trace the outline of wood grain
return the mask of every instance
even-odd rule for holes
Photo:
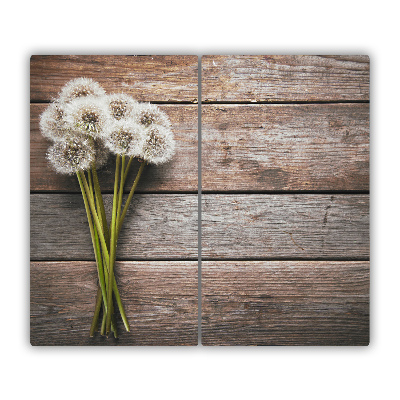
[[[92,78],[99,82],[104,88],[109,93],[122,91],[133,96],[140,101],[152,101],[197,102],[198,90],[198,56],[136,56],[102,55],[58,56],[47,56],[33,55],[30,61],[31,83],[30,89],[31,93],[31,102],[48,101],[56,98],[62,88],[69,80],[80,77]]]
[[[202,198],[202,258],[207,259],[279,259],[286,258],[305,259],[316,258],[320,259],[341,258],[369,258],[369,195],[331,195],[303,194],[271,195],[259,194],[237,195],[222,195],[204,194]]]
[[[168,114],[172,124],[177,146],[175,155],[169,163],[163,166],[148,166],[145,171],[137,190],[141,192],[156,191],[197,191],[198,183],[198,158],[197,105],[164,105],[159,107]],[[39,128],[39,121],[40,115],[46,108],[47,104],[31,104],[31,117],[30,186],[32,191],[65,191],[80,192],[79,186],[76,176],[68,176],[55,173],[46,159],[46,152],[51,143],[41,135]],[[109,161],[99,172],[99,180],[103,191],[113,191],[115,167],[115,156],[110,156]],[[139,167],[139,163],[135,162],[128,178],[125,189],[129,191]]]
[[[369,345],[369,262],[291,262],[287,261],[275,262],[202,262],[202,345]]]
[[[194,103],[198,101],[197,56],[32,56],[31,61],[31,285],[31,344],[37,345],[197,345],[198,314],[197,247],[198,242],[197,155],[197,107]],[[369,189],[369,104],[369,58],[365,56],[204,56],[202,60],[202,101],[224,103],[320,103],[313,104],[202,104],[202,188],[207,192],[236,192],[231,194],[204,194],[202,205],[202,345],[367,345],[369,341],[369,263],[364,260],[369,258],[369,196],[357,194],[254,194],[263,191],[365,191]],[[177,141],[176,157],[165,167],[149,167],[143,177],[134,199],[122,230],[117,252],[116,275],[132,329],[131,333],[125,333],[118,317],[120,340],[88,337],[97,287],[97,277],[86,215],[76,178],[57,175],[48,167],[45,154],[49,143],[39,134],[38,116],[68,80],[82,76],[91,77],[101,83],[107,92],[124,91],[139,100],[166,103],[159,106],[170,116]],[[114,178],[114,164],[111,160],[99,174],[102,191],[111,192]],[[110,216],[112,195],[105,195],[107,215]],[[138,168],[135,164],[126,187],[128,191]]]
[[[211,55],[202,57],[202,101],[207,102],[213,101],[226,102],[292,101],[364,101],[369,99],[369,56],[311,56],[281,55],[231,56]]]
[[[151,259],[172,260],[190,258],[197,258],[198,204],[197,195],[160,194],[152,195],[134,195],[124,222],[118,242],[117,259],[124,260]],[[95,260],[84,205],[81,194],[31,194],[31,260]],[[105,195],[104,199],[107,217],[110,223],[112,195]]]
[[[321,104],[301,105],[202,105],[202,191],[234,190],[239,191],[254,190],[369,190],[369,104]]]
[[[197,301],[197,262],[181,261],[183,262],[116,262],[116,275],[122,299],[132,331],[127,333],[118,319],[119,339],[101,337],[98,332],[94,338],[89,338],[89,332],[97,288],[97,280],[95,262],[31,262],[31,344],[36,346],[43,345],[155,345],[160,346],[197,345],[198,306]]]

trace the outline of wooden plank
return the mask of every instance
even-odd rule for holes
[[[311,105],[202,105],[202,190],[234,190],[238,191],[253,190],[369,190],[369,104],[316,104]]]
[[[211,55],[202,57],[202,101],[207,102],[214,101],[227,102],[292,101],[363,101],[369,99],[369,56],[317,56],[283,55],[229,56]]]
[[[134,195],[124,222],[118,242],[117,259],[124,260],[151,259],[173,260],[181,258],[197,258],[198,228],[198,202],[197,195],[150,195]],[[81,194],[31,194],[31,260],[95,260],[84,205]],[[104,199],[108,221],[110,221],[112,199],[112,195],[105,195]]]
[[[198,153],[197,140],[198,142],[197,105],[164,105],[159,107],[167,113],[172,123],[177,146],[175,155],[169,163],[163,166],[148,166],[145,171],[137,190],[143,192],[154,191],[197,191],[198,183],[198,161],[197,157]],[[39,129],[39,121],[40,115],[48,105],[42,104],[31,104],[31,119],[30,186],[32,191],[39,190],[44,191],[67,191],[80,192],[79,186],[76,176],[68,176],[55,173],[51,168],[46,158],[46,153],[51,142],[41,135]],[[99,177],[102,190],[113,191],[115,168],[115,156],[111,156],[108,163],[99,172]],[[139,163],[135,161],[126,184],[126,191],[129,191],[137,172]]]
[[[202,258],[225,259],[312,258],[324,259],[335,258],[369,258],[369,195],[331,195],[303,194],[271,195],[259,194],[237,195],[220,195],[204,194],[202,198]]]
[[[202,262],[202,345],[369,345],[369,262],[256,262],[242,261],[244,262]]]
[[[31,101],[47,101],[57,97],[61,89],[69,80],[80,77],[92,78],[99,82],[107,92],[118,92],[122,91],[133,96],[140,101],[180,101],[197,102],[198,90],[198,56],[175,55],[163,56],[133,56],[111,55],[47,56],[33,55],[30,62],[31,82],[30,90],[31,94]]]
[[[122,299],[132,331],[126,333],[118,315],[119,339],[101,337],[98,332],[94,338],[89,338],[89,331],[94,309],[95,298],[97,290],[97,281],[96,268],[94,262],[31,262],[31,345],[172,345],[197,345],[198,306],[197,301],[197,262],[116,262],[116,275]]]

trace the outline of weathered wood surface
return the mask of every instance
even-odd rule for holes
[[[325,191],[367,191],[369,187],[369,104],[369,58],[365,56],[202,56],[202,186],[202,258],[202,345],[367,345],[369,341],[369,263],[364,260],[369,258],[369,196],[357,194],[316,194]],[[315,194],[284,194],[287,191],[311,191]],[[278,191],[282,194],[254,194],[254,192]]]
[[[248,262],[210,262],[202,262],[202,345],[369,345],[369,262],[363,262]]]
[[[198,228],[198,202],[197,195],[162,194],[150,195],[134,195],[123,225],[118,242],[117,259],[124,260],[151,259],[174,260],[184,258],[197,258]],[[83,201],[81,194],[31,194],[31,260],[94,260],[93,249]],[[104,196],[106,213],[109,223],[111,214],[112,200],[112,194]]]
[[[173,126],[173,130],[176,140],[176,152],[173,158],[168,164],[161,166],[148,166],[145,171],[138,187],[138,191],[197,191],[198,185],[198,140],[197,105],[163,105],[159,107],[167,113]],[[30,175],[30,184],[31,190],[51,191],[55,190],[79,192],[80,190],[76,176],[68,176],[55,173],[46,159],[46,152],[51,143],[41,135],[39,128],[39,121],[40,115],[46,108],[48,104],[31,104],[31,145],[30,158],[31,162]],[[115,156],[110,156],[109,161],[99,172],[99,178],[102,190],[113,191],[115,168]],[[139,163],[135,161],[125,187],[128,193],[137,172]]]
[[[69,80],[80,77],[92,78],[99,82],[104,88],[109,93],[122,91],[133,96],[140,101],[174,101],[197,102],[198,92],[198,56],[125,56],[121,55],[59,56],[42,56],[36,55],[31,57],[30,67],[31,75],[31,101],[48,101],[58,97],[59,91]]]
[[[299,105],[202,105],[202,190],[233,190],[238,191],[255,190],[369,190],[369,104],[304,104]]]
[[[197,345],[198,311],[197,292],[197,262],[181,261],[183,262],[116,262],[116,275],[122,299],[132,331],[126,333],[118,315],[119,339],[101,337],[98,332],[94,338],[89,338],[89,331],[93,314],[97,285],[96,267],[94,262],[31,262],[31,345],[174,345]]]
[[[202,258],[207,259],[273,259],[292,258],[296,259],[307,258],[327,259],[334,258],[369,258],[369,195],[331,195],[301,194],[271,195],[267,194],[227,195],[203,194],[202,199]]]
[[[369,56],[289,56],[285,55],[275,56],[271,55],[243,56],[227,56],[213,55],[202,57],[202,101],[207,102],[213,101],[224,102],[295,101],[362,101],[369,100]]]
[[[170,103],[198,103],[198,56],[32,56],[31,61],[31,191],[49,191],[49,194],[31,194],[31,260],[35,260],[31,267],[31,344],[39,345],[196,345],[198,340],[197,265],[197,258],[198,204],[197,195],[176,194],[180,192],[197,192],[198,182],[197,165],[197,105]],[[131,333],[126,333],[119,319],[120,337],[118,341],[97,337],[90,339],[88,335],[95,302],[97,278],[94,261],[84,261],[94,259],[85,210],[76,177],[57,175],[50,168],[45,157],[49,142],[41,136],[38,127],[39,116],[50,101],[57,97],[62,87],[70,80],[82,76],[93,78],[101,84],[108,93],[125,92],[140,101],[168,103],[159,106],[170,116],[177,143],[176,155],[169,164],[161,167],[147,167],[136,192],[156,192],[157,194],[135,195],[121,232],[116,260],[145,260],[141,262],[117,261],[116,271],[121,293],[132,328]],[[98,174],[103,192],[111,192],[113,188],[115,161],[111,160]],[[139,167],[135,161],[126,185],[128,192]],[[108,218],[111,212],[112,195],[105,195]],[[42,260],[60,260],[60,262],[47,262]],[[74,193],[55,194],[54,191]]]

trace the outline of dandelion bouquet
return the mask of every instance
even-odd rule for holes
[[[79,78],[68,82],[62,89],[58,98],[48,106],[41,116],[40,125],[41,133],[53,142],[47,153],[47,158],[56,172],[63,174],[76,174],[81,190],[88,220],[97,268],[99,282],[94,315],[90,330],[91,337],[98,328],[101,310],[102,316],[100,332],[108,335],[110,331],[117,337],[115,304],[119,311],[126,330],[130,330],[114,274],[118,237],[132,198],[146,164],[161,164],[170,160],[174,153],[175,145],[170,120],[157,106],[149,103],[139,103],[130,96],[122,93],[107,94],[99,84],[91,79]],[[109,223],[106,215],[97,172],[107,161],[111,154],[115,157],[115,175],[112,211]],[[123,201],[124,185],[131,166],[135,159],[141,164],[124,206]]]

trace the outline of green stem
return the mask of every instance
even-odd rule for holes
[[[142,162],[139,169],[136,177],[129,194],[122,213],[120,219],[116,222],[118,222],[117,231],[117,235],[118,237],[125,217],[130,203],[132,199],[135,190],[138,184],[143,171],[146,164],[146,162]]]
[[[92,242],[93,247],[95,255],[96,262],[99,278],[99,282],[102,290],[102,294],[104,297],[104,302],[106,302],[106,293],[104,285],[103,271],[100,252],[100,247],[96,238],[95,228],[93,225],[89,207],[87,194],[86,194],[82,180],[81,176],[78,172],[77,175],[81,190],[83,198],[89,226]],[[82,171],[83,177],[84,175]],[[97,311],[97,306],[96,309]]]
[[[130,332],[130,327],[122,302],[118,289],[115,278],[114,276],[113,285],[113,289],[114,295],[118,306],[119,312],[120,310],[121,317],[124,323],[126,331]]]
[[[101,328],[100,334],[103,336],[105,335],[105,331],[106,319],[106,313],[104,307],[103,308],[103,314]]]
[[[85,176],[83,172],[79,171],[80,176],[79,177],[80,181],[82,181],[87,194],[87,198],[90,208],[91,213],[92,211],[93,220],[98,231],[99,236],[102,247],[103,252],[107,255],[106,260],[109,258],[109,255],[106,242],[105,241],[104,234],[96,211],[93,197],[92,193],[91,193]]]
[[[107,300],[107,290],[108,284],[107,286],[104,280],[104,274],[102,260],[99,240],[97,230],[95,225],[93,228],[94,234],[94,238],[96,246],[96,252],[98,263],[98,270],[99,280],[101,288],[103,300],[105,305],[105,312],[108,313]],[[93,195],[93,188],[91,174],[89,169],[88,171],[88,180],[90,192],[90,195]],[[100,312],[100,308],[96,308],[97,316],[94,314],[94,319],[98,319],[98,313]],[[98,197],[95,193],[97,207],[97,211],[99,208],[99,204]],[[101,225],[103,226],[102,222],[101,213],[99,217]],[[92,239],[93,242],[93,236]],[[100,194],[101,196],[101,191]]]
[[[109,233],[106,216],[105,209],[102,196],[98,178],[96,167],[94,163],[92,165],[92,173],[95,193],[97,206],[97,209],[100,210],[101,220],[103,228],[104,235],[106,243],[109,245],[109,239],[110,241]]]
[[[106,295],[107,295],[104,277],[103,265],[102,260],[99,241],[96,226],[93,226],[87,201],[87,197],[85,191],[81,192],[84,197],[84,201],[88,219],[91,234],[92,242],[94,248],[97,268],[98,269],[99,281],[103,299],[103,302],[105,306],[105,313],[107,313],[107,300]],[[90,332],[93,337],[95,326],[92,324],[97,323],[100,310],[97,306],[97,299],[96,304],[95,312],[92,323],[91,331]],[[92,183],[90,173],[88,170],[89,187],[90,191],[90,195],[92,195],[93,191]],[[114,318],[112,321],[112,329],[115,335],[116,329],[116,324]],[[84,189],[80,181],[81,190]],[[125,314],[124,309],[122,314],[126,315]],[[78,180],[80,180],[80,176],[78,176]],[[121,308],[123,309],[122,305],[121,301]],[[115,285],[116,288],[116,282]],[[118,295],[119,298],[119,292]]]
[[[135,157],[133,156],[131,156],[128,162],[126,169],[125,168],[124,178],[123,182],[125,183],[130,167]]]
[[[114,185],[113,206],[112,210],[111,231],[110,245],[109,268],[109,284],[107,296],[108,304],[108,309],[111,309],[112,299],[112,286],[114,275],[114,267],[116,248],[116,216],[117,212],[118,192],[118,183],[120,163],[120,157],[118,154],[116,158],[115,178]],[[110,330],[111,324],[111,314],[107,312],[106,325],[106,333],[108,334]]]
[[[97,326],[98,322],[99,314],[102,304],[102,291],[100,287],[99,285],[96,298],[96,303],[95,312],[92,321],[92,323],[90,331],[90,337],[93,337],[96,330],[97,330]]]
[[[97,192],[93,193],[92,177],[90,170],[87,171],[88,177],[88,181],[90,192],[90,196],[94,199],[96,208],[97,215],[99,219],[100,225],[104,228],[102,216],[101,212],[99,212],[100,207],[98,199],[96,193]],[[105,237],[106,243],[107,244],[109,243]],[[104,234],[104,229],[103,232]]]
[[[122,155],[121,172],[120,176],[121,174],[120,186],[118,196],[118,201],[117,212],[116,221],[119,221],[121,210],[122,200],[124,184],[125,166],[125,155]]]
[[[113,333],[115,338],[117,339],[118,338],[118,334],[116,326],[115,314],[112,314],[111,319],[111,329]]]
[[[128,163],[126,168],[124,172],[123,179],[121,174],[122,186],[121,184],[122,190],[123,190],[130,167],[132,163],[135,158],[134,156],[131,156]],[[120,219],[120,215],[122,207],[122,201],[123,191],[121,192],[120,190],[120,200],[118,208],[117,220],[117,227],[118,228]],[[119,233],[120,229],[118,229],[117,228],[116,241],[117,239],[118,241]],[[122,175],[122,172],[123,168],[122,168],[121,173]]]
[[[116,282],[115,278],[114,276],[113,286],[113,290],[116,301],[122,318],[126,329],[126,331],[130,332],[130,327],[127,318],[122,302]],[[104,271],[105,281],[107,290],[108,292],[108,284],[109,280],[108,276],[108,268],[105,268]],[[103,254],[103,264],[106,264],[106,259],[104,253]],[[113,324],[113,320],[110,322]],[[111,325],[112,328],[114,326],[112,325]],[[114,333],[116,332],[114,329]]]
[[[78,180],[82,182],[88,196],[85,196],[89,202],[90,210],[92,214],[99,237],[101,245],[102,250],[104,255],[104,263],[106,268],[104,268],[104,272],[109,272],[109,264],[108,266],[109,258],[109,254],[100,222],[95,208],[93,196],[91,196],[88,184],[85,176],[83,172],[79,170],[78,175],[79,173]],[[121,316],[123,320],[125,327],[128,332],[130,331],[129,325],[123,305],[121,300],[116,282],[115,277],[114,278],[112,284],[113,289]]]
[[[96,248],[98,264],[99,281],[102,293],[103,299],[105,306],[107,303],[107,297],[106,282],[104,278],[104,270],[103,266],[99,240],[98,233],[96,227],[94,227],[94,237],[96,244]],[[106,311],[107,313],[107,309],[106,307]]]

